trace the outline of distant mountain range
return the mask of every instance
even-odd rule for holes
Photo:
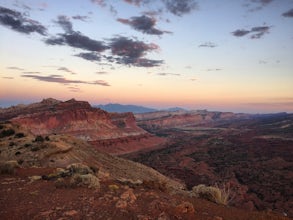
[[[100,108],[108,112],[113,112],[120,113],[131,112],[136,114],[139,113],[147,113],[151,112],[162,111],[159,109],[149,108],[147,107],[135,105],[129,105],[115,104],[109,103],[111,104],[101,105],[95,105],[92,107]],[[163,109],[166,111],[182,111],[182,110],[186,111],[185,109],[177,107],[173,107],[175,108]]]

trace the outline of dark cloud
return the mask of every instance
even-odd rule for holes
[[[197,47],[206,47],[213,48],[218,46],[214,43],[210,42],[206,42],[201,44]]]
[[[237,37],[241,37],[246,35],[251,34],[250,37],[252,39],[258,39],[260,38],[265,34],[269,33],[269,31],[271,27],[267,26],[256,26],[258,27],[254,27],[249,30],[241,29],[242,30],[237,30],[231,33],[233,34],[233,35]]]
[[[135,41],[131,39],[124,37],[123,37],[112,38],[110,44],[111,52],[114,57],[108,58],[109,62],[110,61],[114,59],[118,64],[122,64],[131,65],[142,67],[149,67],[158,66],[164,62],[161,60],[151,60],[144,58],[147,52],[159,49],[158,45],[154,44],[147,44],[141,41]]]
[[[293,17],[293,8],[288,11],[282,14],[282,16],[287,17]]]
[[[90,82],[86,81],[76,80],[71,80],[67,79],[62,76],[58,75],[51,75],[47,76],[35,75],[25,74],[21,77],[32,78],[41,81],[56,83],[65,84],[84,84],[97,85],[106,86],[110,86],[108,83],[102,80],[98,80]]]
[[[179,16],[183,16],[181,15],[187,14],[191,12],[195,9],[197,8],[197,2],[194,0],[162,0],[165,5],[167,10],[173,14]]]
[[[63,28],[66,33],[72,33],[73,31],[73,27],[69,17],[68,17],[64,15],[60,15],[59,17],[58,15],[58,20],[54,22],[56,22],[58,24]]]
[[[171,33],[169,32],[160,30],[154,27],[156,24],[156,19],[149,17],[145,15],[143,15],[139,17],[132,17],[129,19],[122,19],[120,18],[116,20],[122,23],[129,25],[136,30],[146,34],[155,35],[161,35],[165,33]]]
[[[168,73],[157,73],[157,75],[162,76],[169,76],[167,75],[175,76],[179,76],[182,74]]]
[[[25,69],[13,66],[10,67],[7,67],[7,69],[16,70],[23,71]]]
[[[109,48],[105,46],[103,42],[95,40],[92,39],[78,32],[73,31],[72,33],[60,34],[59,33],[59,37],[52,37],[45,40],[45,43],[49,45],[67,45],[74,48],[84,49],[85,50],[97,52],[101,52]]]
[[[71,17],[75,20],[79,20],[85,22],[87,22],[89,18],[89,16],[85,16],[77,15]]]
[[[86,60],[93,61],[100,61],[101,59],[99,55],[96,54],[98,53],[92,52],[88,53],[80,53],[75,55],[75,56],[80,57]]]
[[[44,36],[47,35],[47,28],[36,21],[31,19],[27,18],[19,12],[6,8],[0,6],[0,23],[4,26],[8,27],[15,31],[26,34],[36,33],[40,34]]]
[[[57,70],[66,72],[72,74],[76,74],[76,73],[65,67],[59,67]]]
[[[239,29],[231,33],[233,34],[233,35],[237,37],[241,37],[246,35],[250,33],[250,31],[242,29]]]

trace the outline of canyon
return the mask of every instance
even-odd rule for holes
[[[0,109],[1,133],[0,148],[0,162],[16,161],[20,166],[13,175],[12,186],[28,189],[29,185],[21,186],[20,178],[24,183],[29,174],[45,175],[75,163],[82,163],[98,171],[97,175],[106,194],[98,194],[115,206],[117,193],[122,193],[130,187],[137,197],[141,194],[143,199],[148,200],[156,193],[156,203],[163,204],[159,210],[165,210],[171,219],[179,219],[174,216],[185,216],[185,219],[247,219],[288,219],[293,216],[292,209],[292,195],[293,163],[292,159],[293,137],[293,114],[284,113],[263,115],[239,114],[228,112],[212,112],[204,110],[190,111],[183,110],[173,111],[162,111],[137,114],[129,113],[110,113],[92,106],[87,102],[72,99],[64,102],[49,98],[37,103]],[[237,208],[231,213],[229,208],[191,197],[193,187],[201,184],[217,187],[229,194],[229,205]],[[37,187],[47,187],[51,193],[56,183],[44,182],[36,182],[34,186],[36,191],[48,194],[46,190]],[[5,202],[1,205],[12,212],[4,216],[13,216],[12,209],[4,204],[14,202],[8,196],[9,186],[0,192]],[[140,202],[134,210],[131,204],[123,208],[137,217],[137,212],[143,213]],[[180,203],[194,207],[178,214],[173,212]],[[148,216],[157,217],[163,213],[154,208],[156,213],[150,211]],[[171,207],[164,203],[164,198],[174,202]],[[4,182],[9,182],[9,176],[0,176]],[[54,215],[60,216],[60,210],[51,210]],[[114,185],[120,190],[108,191]],[[17,191],[15,196],[24,196],[21,191]],[[113,209],[107,206],[103,208],[113,213]],[[54,194],[54,200],[61,202],[60,198]],[[36,216],[38,209],[31,207]],[[81,193],[79,188],[69,189]],[[67,189],[59,189],[67,195]],[[85,198],[90,197],[82,191]],[[74,204],[71,208],[79,209]],[[47,205],[41,202],[45,209]],[[69,194],[67,199],[73,198]],[[95,200],[96,205],[101,204]],[[64,177],[67,182],[69,177]],[[20,204],[25,208],[25,204]]]

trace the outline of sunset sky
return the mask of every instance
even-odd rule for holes
[[[36,102],[49,97],[61,100],[75,99],[88,101],[92,104],[100,104],[113,103],[142,105],[155,108],[182,107],[189,109],[203,109],[225,111],[257,113],[278,112],[293,112],[293,0],[78,0],[0,0],[0,107]]]

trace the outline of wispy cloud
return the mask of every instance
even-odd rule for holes
[[[96,73],[96,74],[103,75],[108,74],[108,72],[104,71],[99,71],[97,72]]]
[[[161,35],[165,33],[171,33],[171,32],[159,30],[160,29],[155,28],[156,23],[156,19],[151,17],[145,16],[147,15],[141,15],[143,16],[136,17],[132,17],[129,19],[124,19],[120,18],[116,20],[122,23],[130,26],[134,29],[143,33],[153,35]]]
[[[255,26],[257,27],[252,27],[250,30],[240,29],[233,31],[232,34],[233,35],[236,37],[242,37],[246,35],[250,35],[250,38],[253,39],[257,39],[261,38],[264,34],[268,34],[271,27],[269,26]]]
[[[76,15],[71,17],[75,20],[79,20],[85,22],[87,22],[88,21],[90,17],[88,16]]]
[[[164,76],[179,76],[182,74],[170,73],[158,73],[155,75]]]
[[[85,84],[96,85],[107,86],[111,86],[105,81],[101,80],[91,81],[73,80],[67,79],[62,76],[58,75],[51,75],[47,76],[37,75],[24,74],[20,76],[27,78],[32,78],[41,81],[49,82],[53,83],[68,84]]]
[[[7,67],[7,69],[15,70],[24,71],[24,69],[19,67],[11,66],[12,67]]]
[[[25,17],[24,15],[17,11],[6,8],[0,6],[0,24],[9,28],[15,31],[26,34],[37,33],[41,35],[47,35],[47,28],[39,23],[40,22]]]
[[[244,6],[248,8],[248,11],[253,12],[254,12],[258,11],[262,9],[268,5],[275,0],[248,0],[247,3],[244,4]]]
[[[206,42],[201,44],[197,47],[204,47],[213,48],[218,46],[214,43],[212,42],[211,42]]]
[[[65,67],[59,67],[57,70],[66,72],[72,74],[76,74],[76,73],[69,69]]]
[[[288,11],[283,13],[282,16],[287,17],[291,17],[292,19],[293,15],[293,8]]]

